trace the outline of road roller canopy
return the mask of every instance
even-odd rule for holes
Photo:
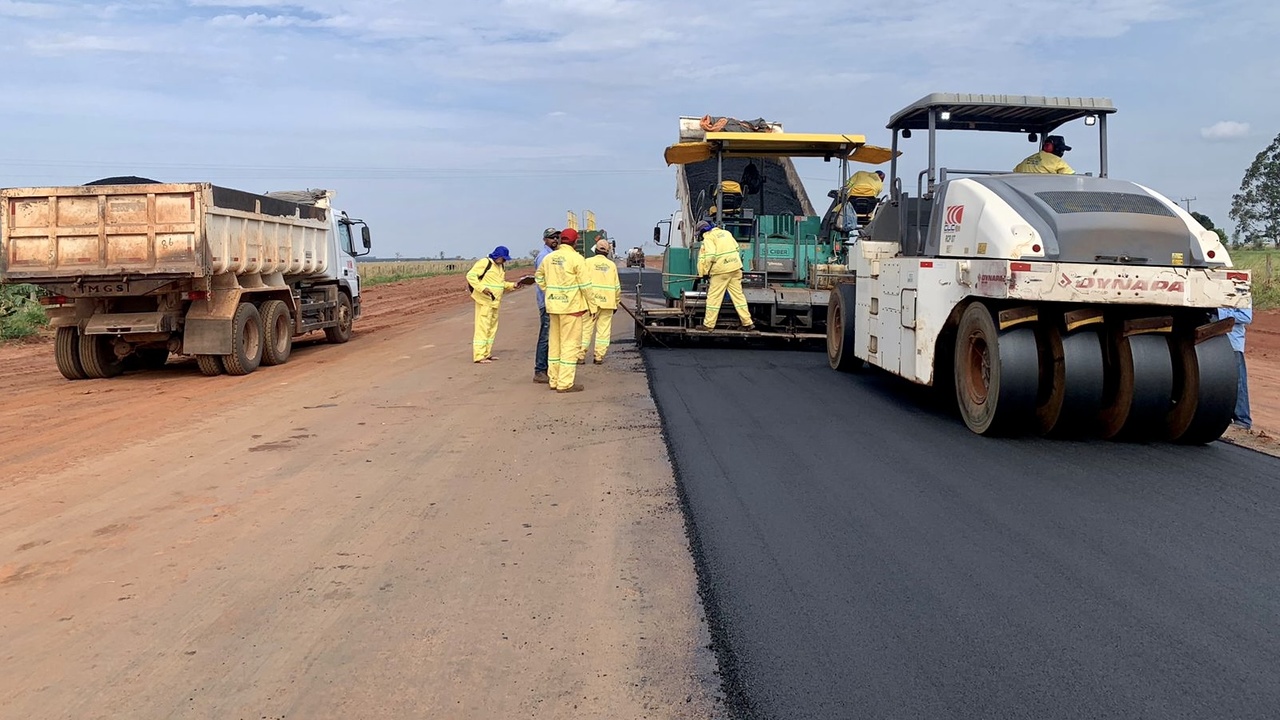
[[[924,97],[893,115],[887,127],[892,130],[927,130],[930,126],[930,116],[933,114],[936,130],[969,130],[1026,133],[1047,133],[1064,124],[1080,118],[1097,117],[1115,113],[1116,109],[1109,98],[1101,98],[935,93]]]
[[[678,143],[667,148],[663,155],[668,164],[685,165],[712,159],[718,155],[725,158],[748,157],[815,157],[827,160],[837,158],[878,165],[891,159],[893,153],[887,148],[867,144],[864,135],[839,134],[707,132],[704,141]]]

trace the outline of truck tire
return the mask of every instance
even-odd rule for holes
[[[269,300],[262,303],[259,311],[262,319],[264,341],[263,345],[262,364],[268,366],[282,365],[287,361],[291,353],[293,333],[293,324],[287,304],[279,300]]]
[[[258,368],[263,357],[264,336],[261,316],[255,306],[248,302],[241,302],[238,307],[232,320],[232,353],[221,358],[227,373],[231,375],[247,375]]]
[[[107,336],[99,335],[80,335],[78,345],[80,362],[87,377],[97,379],[115,377],[123,371],[123,363],[115,354],[114,347]]]
[[[339,291],[338,296],[338,304],[335,310],[337,324],[324,329],[327,342],[338,344],[347,342],[351,337],[353,317],[353,308],[351,299],[346,293]]]
[[[225,372],[221,357],[217,355],[196,355],[198,367],[203,375],[212,377],[221,375]]]
[[[55,345],[55,360],[59,371],[67,380],[79,380],[87,378],[79,356],[79,329],[70,325],[69,327],[59,327],[56,332]]]
[[[856,311],[855,286],[847,282],[837,286],[830,294],[826,339],[829,364],[832,369],[842,372],[853,372],[863,368],[863,362],[854,355],[855,337],[855,315]]]

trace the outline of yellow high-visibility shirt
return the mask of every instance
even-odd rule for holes
[[[883,189],[883,181],[876,173],[867,171],[856,171],[846,184],[850,196],[857,197],[877,197]]]
[[[1060,157],[1052,153],[1041,151],[1026,158],[1014,168],[1014,172],[1019,173],[1064,174],[1074,174],[1073,169]]]
[[[602,310],[611,310],[619,307],[621,299],[621,286],[616,262],[605,255],[596,255],[585,261],[590,287],[589,292],[596,305]]]
[[[479,259],[466,276],[468,282],[473,289],[471,296],[476,302],[484,306],[497,307],[500,303],[504,292],[515,288],[517,284],[506,281],[504,268],[487,258]],[[494,295],[492,299],[484,294],[483,290],[487,290]],[[486,265],[490,266],[486,272]]]
[[[716,228],[702,235],[702,243],[698,258],[698,272],[700,276],[715,274],[727,273],[742,269],[743,265],[738,243],[732,234],[721,228]]]
[[[589,292],[590,282],[583,257],[569,244],[562,244],[554,251],[545,257],[536,272],[535,281],[545,294],[545,306],[548,313],[560,315],[580,313],[585,310],[595,313],[599,310]]]

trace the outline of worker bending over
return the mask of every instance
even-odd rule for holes
[[[544,290],[546,310],[550,318],[548,364],[549,387],[560,393],[583,391],[583,386],[575,383],[576,369],[582,334],[583,316],[589,313],[593,315],[599,310],[589,291],[590,280],[584,260],[568,239],[569,230],[561,232],[562,241],[555,250],[546,257],[538,268],[535,277],[536,284]]]
[[[585,364],[586,356],[594,335],[595,346],[594,364],[602,364],[611,341],[612,318],[620,305],[621,297],[621,287],[616,263],[610,256],[612,246],[609,241],[601,239],[594,246],[594,256],[585,261],[587,273],[590,284],[589,293],[599,310],[595,315],[584,319],[581,347],[578,363]]]
[[[742,286],[743,265],[737,240],[732,234],[708,221],[702,221],[697,228],[702,243],[698,258],[698,272],[701,277],[709,277],[709,287],[706,299],[706,312],[701,330],[714,330],[725,294],[729,294],[744,331],[755,330]]]
[[[1040,151],[1026,158],[1013,169],[1015,173],[1067,174],[1074,174],[1073,170],[1062,158],[1063,154],[1072,149],[1060,135],[1051,135],[1046,137]]]
[[[865,197],[874,198],[879,196],[882,191],[885,174],[881,171],[857,171],[850,178],[846,185],[849,197]]]
[[[508,282],[505,278],[504,264],[510,259],[508,248],[499,246],[485,258],[478,260],[466,276],[475,305],[473,344],[473,363],[489,364],[498,358],[491,356],[497,330],[500,304],[505,292],[534,281],[530,278],[522,278],[519,283]]]

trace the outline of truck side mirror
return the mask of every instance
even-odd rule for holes
[[[827,194],[828,197],[833,199],[837,198],[838,193],[837,192],[837,191],[833,189],[834,190],[830,190]]]
[[[367,250],[371,249],[371,233],[369,228],[367,225],[362,227],[361,234],[363,247]]]
[[[662,236],[662,232],[660,226],[655,225],[653,232],[653,242],[659,245],[661,244]]]

